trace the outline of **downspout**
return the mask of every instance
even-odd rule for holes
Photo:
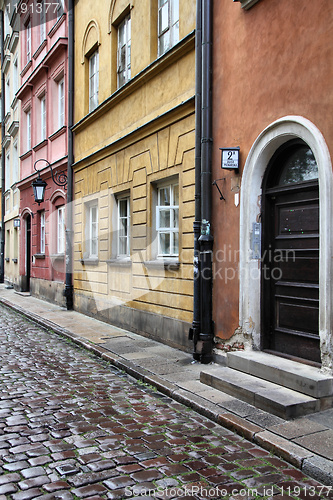
[[[3,145],[2,145],[1,168],[1,220],[0,243],[0,283],[4,283],[5,265],[5,225],[4,221],[5,209],[5,151]],[[1,138],[2,144],[4,139],[5,135],[5,79],[3,70],[4,54],[4,12],[1,8],[0,12],[1,50]]]
[[[195,219],[193,224],[194,238],[194,264],[193,305],[193,321],[189,333],[189,339],[193,341],[193,358],[196,362],[200,360],[200,353],[196,350],[201,347],[198,343],[200,331],[200,250],[199,240],[201,225],[201,104],[202,82],[202,55],[201,51],[202,47],[202,0],[197,0],[196,9],[196,33],[195,56],[195,89],[196,93],[195,98]]]
[[[199,336],[200,362],[207,364],[213,360],[213,349],[214,331],[212,317],[212,265],[213,237],[211,233],[211,194],[212,184],[211,179],[212,157],[212,10],[213,4],[212,0],[202,0],[202,109],[201,118],[202,118],[201,161],[201,235],[199,239],[200,249],[201,297],[201,330]]]
[[[74,0],[69,0],[68,7],[68,155],[67,178],[67,192],[66,215],[66,273],[64,294],[66,299],[66,304],[67,310],[73,310],[74,305],[73,294],[73,171],[72,166],[74,161],[73,156],[73,133],[72,129],[74,122]]]

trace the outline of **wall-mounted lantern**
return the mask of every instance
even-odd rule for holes
[[[45,162],[50,168],[52,178],[55,184],[66,189],[67,181],[67,176],[64,171],[57,174],[54,174],[50,163],[45,159],[38,159],[34,164],[34,168],[38,173],[38,177],[32,183],[33,190],[35,202],[39,205],[44,201],[45,189],[47,185],[46,181],[42,180],[40,176],[40,171],[36,169],[36,164],[41,161]]]

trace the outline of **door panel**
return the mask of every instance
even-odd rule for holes
[[[264,348],[314,361],[320,362],[319,327],[319,193],[317,181],[288,188],[284,187],[266,190],[264,233],[264,247],[262,273],[263,289],[263,323],[264,333],[263,344]]]

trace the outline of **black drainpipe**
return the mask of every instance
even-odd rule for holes
[[[202,0],[202,111],[201,116],[202,120],[201,159],[201,235],[199,239],[200,249],[201,301],[201,329],[197,346],[197,350],[200,350],[200,362],[207,364],[213,360],[213,351],[214,331],[212,317],[212,263],[213,237],[211,233],[211,205],[212,187],[211,176],[212,154],[212,9],[213,5],[212,0]]]
[[[4,221],[5,209],[5,151],[2,145],[1,168],[1,184],[2,188],[1,193],[1,221],[0,244],[0,283],[4,283],[5,250],[5,225]],[[1,139],[3,142],[5,135],[5,81],[3,69],[4,55],[4,11],[0,10],[1,51]]]
[[[67,193],[66,216],[66,276],[64,293],[66,300],[66,304],[67,310],[73,310],[74,305],[73,294],[74,296],[73,287],[73,171],[72,167],[73,163],[73,133],[72,129],[74,122],[74,0],[69,0],[68,5],[68,155],[67,178]]]
[[[201,309],[200,304],[200,248],[199,241],[201,225],[201,105],[202,81],[202,0],[197,0],[196,11],[196,29],[195,62],[196,73],[195,74],[195,87],[196,91],[195,100],[195,220],[193,224],[194,236],[194,274],[193,297],[193,322],[189,332],[189,339],[193,341],[193,359],[200,362],[200,352],[196,352],[200,345],[198,343],[200,331],[200,313]]]

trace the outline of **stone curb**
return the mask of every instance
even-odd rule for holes
[[[26,310],[0,297],[0,303],[17,312],[46,330],[50,330],[72,341],[79,346],[88,350],[118,368],[124,371],[134,378],[156,387],[162,393],[181,403],[218,424],[233,431],[266,450],[271,452],[282,458],[311,477],[329,486],[333,485],[333,467],[330,461],[303,448],[278,435],[268,431],[259,426],[254,424],[239,416],[231,413],[225,413],[221,414],[217,405],[201,397],[183,389],[140,367],[129,361],[122,358],[118,355],[92,343],[48,320]]]

